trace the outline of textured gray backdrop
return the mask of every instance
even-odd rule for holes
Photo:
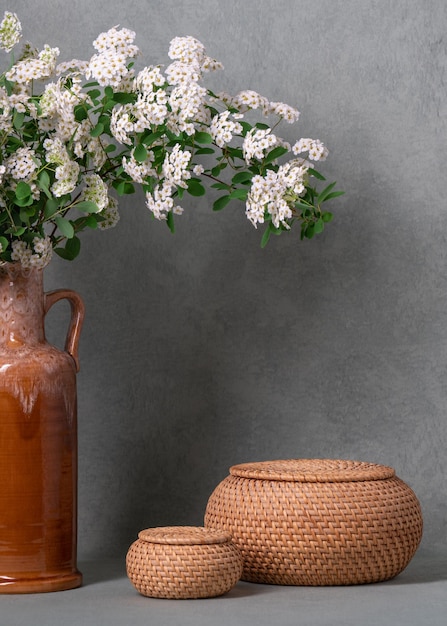
[[[445,549],[447,484],[445,477],[447,386],[447,340],[446,73],[446,0],[422,3],[415,0],[224,0],[70,0],[1,0],[1,6],[18,12],[27,36],[38,46],[48,43],[61,47],[63,59],[91,57],[93,38],[116,23],[136,30],[145,63],[166,63],[169,40],[176,35],[194,35],[226,66],[219,85],[231,92],[249,88],[297,106],[302,115],[297,127],[283,127],[286,138],[319,137],[332,152],[323,172],[348,192],[333,204],[336,220],[317,241],[300,243],[298,230],[272,241],[266,250],[259,249],[260,235],[245,218],[241,204],[214,215],[210,209],[211,197],[189,202],[173,237],[163,224],[151,221],[140,195],[121,202],[121,221],[116,230],[84,236],[81,257],[71,264],[57,259],[46,272],[46,288],[68,287],[81,292],[88,311],[81,344],[81,371],[79,375],[79,551],[81,556],[123,555],[142,527],[170,524],[201,524],[208,495],[234,462],[297,457],[351,458],[392,465],[420,497],[426,522],[422,549],[432,553]],[[48,337],[61,342],[69,312],[61,305],[48,316]]]

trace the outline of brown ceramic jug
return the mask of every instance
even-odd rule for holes
[[[82,579],[76,564],[77,524],[77,432],[76,373],[78,369],[78,342],[85,309],[79,294],[70,290],[43,291],[43,270],[34,268],[24,269],[20,263],[4,263],[0,268],[0,593],[22,593],[56,591],[74,588],[81,585]],[[45,339],[44,318],[51,306],[60,299],[67,299],[71,306],[71,319],[64,352],[52,346]]]

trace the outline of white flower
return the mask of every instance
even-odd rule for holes
[[[89,62],[75,59],[71,59],[73,60],[63,62],[57,65],[55,72],[58,75],[69,73],[72,74],[84,74],[88,70]]]
[[[175,61],[166,68],[165,72],[170,85],[178,85],[194,83],[199,81],[201,77],[200,68],[198,65],[187,64],[179,61]]]
[[[99,170],[104,164],[106,160],[107,155],[103,147],[107,146],[108,142],[102,141],[98,138],[94,138],[90,137],[88,142],[85,147],[85,151],[90,157],[95,170]]]
[[[304,183],[307,175],[307,167],[303,166],[302,160],[292,160],[278,168],[278,172],[269,169],[264,177],[259,175],[254,176],[246,204],[246,215],[256,228],[258,223],[264,223],[265,212],[271,215],[273,225],[277,228],[282,225],[286,228],[290,227],[287,221],[293,216],[292,208],[289,204],[288,196],[297,197],[305,191]]]
[[[119,222],[120,216],[118,210],[118,203],[116,199],[110,196],[108,198],[108,202],[104,209],[101,211],[100,216],[104,219],[98,223],[98,227],[103,230],[105,230],[114,227]]]
[[[36,236],[33,240],[32,246],[28,246],[23,240],[14,240],[12,243],[12,248],[11,259],[14,261],[20,262],[25,269],[32,267],[40,269],[44,268],[50,261],[52,257],[52,245],[50,237],[41,238]]]
[[[146,177],[151,176],[157,176],[156,170],[151,166],[154,158],[154,153],[151,151],[148,152],[147,160],[142,163],[136,160],[132,151],[130,158],[123,157],[122,164],[124,171],[131,177],[133,181],[138,183],[143,184]]]
[[[191,173],[187,170],[191,157],[191,153],[188,151],[182,151],[178,143],[172,149],[171,153],[167,153],[163,165],[163,176],[170,185],[185,188],[187,188],[187,184],[184,181],[191,178]]]
[[[168,56],[175,61],[167,67],[166,72],[169,83],[173,85],[190,82],[196,82],[200,80],[203,72],[207,72],[223,68],[221,63],[209,57],[205,53],[205,48],[202,43],[193,37],[188,36],[186,37],[176,37],[171,41]]]
[[[119,30],[115,27],[104,33],[101,33],[93,43],[98,53],[91,58],[89,65],[85,73],[86,79],[95,78],[101,86],[111,86],[117,88],[121,87],[126,80],[133,80],[133,70],[128,70],[128,59],[136,57],[140,49],[132,43],[135,37],[135,32],[124,28]]]
[[[37,169],[40,164],[39,160],[36,157],[35,151],[28,147],[23,147],[17,149],[11,156],[6,159],[5,164],[7,174],[16,180],[29,180]]]
[[[26,85],[33,81],[49,78],[55,72],[56,64],[56,60],[59,54],[59,49],[45,45],[43,50],[39,53],[38,58],[26,58],[20,61],[9,70],[6,74],[6,78],[17,83]]]
[[[173,186],[167,181],[165,181],[157,187],[152,194],[150,192],[146,192],[146,205],[153,214],[156,219],[161,220],[166,220],[169,212],[173,211],[174,207],[174,199],[172,198]]]
[[[131,120],[133,109],[132,105],[128,104],[121,106],[115,106],[112,112],[110,128],[114,137],[118,142],[129,146],[132,142],[129,135],[133,132],[134,128],[133,122]]]
[[[139,94],[137,101],[134,105],[128,108],[135,120],[133,124],[133,131],[138,133],[151,128],[152,125],[160,125],[164,123],[168,115],[168,109],[166,105],[167,97],[165,91],[158,91],[156,92]]]
[[[205,105],[206,89],[194,82],[186,82],[175,86],[169,98],[169,104],[171,112],[167,121],[169,130],[177,134],[184,131],[189,135],[193,135],[195,131],[195,123],[207,124],[210,119],[210,115]]]
[[[124,53],[127,57],[133,57],[137,56],[139,49],[133,44],[136,34],[134,31],[124,28],[117,30],[117,27],[113,27],[106,32],[101,33],[94,41],[93,45],[96,50],[101,53],[106,51],[111,48]]]
[[[203,165],[199,164],[198,164],[193,167],[193,172],[196,176],[200,176],[204,171],[204,169]]]
[[[90,201],[96,204],[100,210],[104,209],[108,205],[109,199],[107,186],[99,175],[95,174],[91,174],[84,177],[85,187],[80,198],[85,201]]]
[[[265,156],[267,151],[269,151],[274,147],[281,143],[277,136],[271,133],[271,129],[253,129],[245,136],[242,148],[246,163],[249,164],[252,159],[262,160]]]
[[[233,134],[238,134],[242,132],[242,127],[240,123],[229,119],[231,112],[227,110],[215,116],[212,120],[210,127],[210,132],[214,140],[219,147],[223,147],[227,144],[231,142],[233,138]]]
[[[148,66],[139,72],[134,81],[134,90],[139,91],[146,95],[152,93],[165,84],[165,79],[161,72],[159,67],[153,66]]]
[[[127,67],[127,58],[124,53],[113,50],[106,50],[106,51],[91,58],[88,69],[86,72],[86,78],[94,78],[102,86],[106,86],[119,87],[123,79],[127,77],[129,71]]]
[[[11,112],[11,108],[9,99],[7,93],[3,87],[0,87],[0,131],[5,131],[6,135],[11,131],[13,126]]]
[[[301,154],[304,152],[308,152],[308,156],[310,160],[317,161],[323,161],[327,158],[328,154],[328,149],[319,140],[315,140],[308,138],[302,138],[293,145],[292,150],[295,155]]]
[[[205,48],[203,44],[192,36],[188,36],[184,37],[176,37],[171,40],[168,53],[169,58],[180,60],[182,63],[189,64],[197,63],[200,67],[205,57]]]
[[[46,160],[48,164],[56,164],[55,174],[56,180],[52,185],[51,190],[56,197],[60,197],[73,191],[77,185],[80,170],[80,166],[76,161],[72,161],[69,156],[65,146],[59,138],[51,139],[47,138],[44,142],[44,147],[46,151]]]
[[[298,110],[284,103],[280,102],[270,102],[269,108],[271,113],[276,114],[289,123],[295,123],[299,118],[300,114]]]
[[[267,98],[254,91],[250,90],[245,90],[238,93],[231,101],[231,105],[239,110],[239,111],[244,112],[253,109],[261,109],[267,115],[270,109],[270,104]]]
[[[4,12],[4,17],[0,25],[0,48],[8,52],[10,52],[20,39],[22,30],[21,24],[16,14],[8,11]]]

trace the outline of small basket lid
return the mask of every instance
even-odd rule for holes
[[[230,474],[238,477],[255,479],[298,482],[343,482],[381,480],[395,477],[395,470],[387,466],[358,461],[329,459],[290,459],[284,460],[266,461],[234,465],[230,469]]]
[[[140,531],[138,535],[139,539],[152,543],[176,545],[196,545],[219,544],[231,542],[231,534],[225,531],[210,528],[187,526],[171,526],[169,527],[158,527],[150,528]]]

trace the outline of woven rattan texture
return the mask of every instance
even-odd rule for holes
[[[290,585],[340,585],[376,582],[392,578],[404,569],[416,551],[422,536],[422,516],[419,503],[413,491],[398,477],[360,482],[304,482],[249,479],[230,475],[215,489],[208,502],[204,525],[229,531],[240,549],[245,563],[241,579],[254,582]]]
[[[319,482],[380,480],[389,478],[395,475],[394,469],[387,466],[358,461],[325,459],[291,459],[287,460],[266,461],[254,463],[237,464],[229,469],[232,475],[248,478],[256,478],[270,480],[280,480],[306,482]]]
[[[172,527],[157,527],[141,530],[138,536],[141,539],[154,543],[178,545],[202,545],[223,543],[227,543],[232,540],[230,533],[223,531],[209,528],[188,526],[174,526]]]
[[[213,544],[208,543],[190,544],[154,543],[139,538],[129,548],[126,559],[127,575],[134,586],[142,595],[157,598],[186,599],[215,597],[226,593],[239,581],[242,571],[242,559],[239,549],[230,541]]]

